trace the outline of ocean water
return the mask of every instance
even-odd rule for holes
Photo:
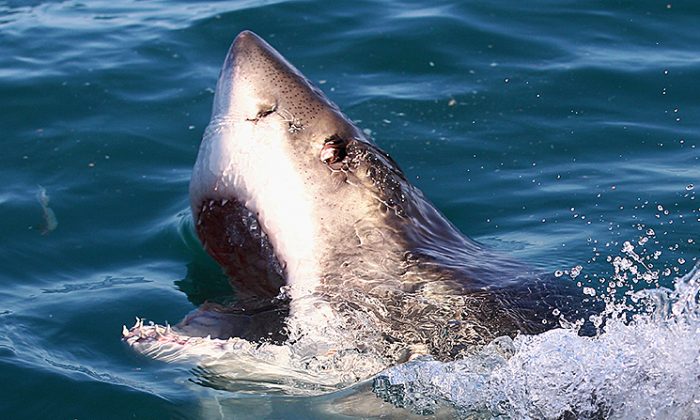
[[[0,1],[0,125],[3,145],[0,157],[0,370],[0,417],[4,418],[298,418],[396,417],[555,418],[567,415],[610,418],[700,418],[700,273],[694,269],[700,256],[700,103],[699,5],[689,1],[504,1],[490,2],[400,1],[323,2],[301,1],[141,2]],[[187,192],[190,173],[209,114],[217,75],[231,40],[243,29],[252,29],[271,43],[313,81],[398,162],[409,178],[469,237],[580,286],[584,293],[605,297],[609,303],[606,333],[594,338],[577,337],[574,326],[537,336],[498,340],[464,358],[447,364],[424,358],[391,368],[363,382],[345,388],[290,392],[265,383],[236,383],[225,375],[202,381],[201,366],[161,362],[140,356],[121,341],[122,324],[132,325],[135,316],[174,323],[207,298],[229,293],[218,267],[204,254],[192,231]]]

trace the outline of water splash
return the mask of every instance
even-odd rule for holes
[[[503,336],[470,356],[453,362],[443,363],[426,358],[390,368],[375,379],[375,393],[387,400],[419,413],[430,413],[443,404],[453,405],[463,416],[480,416],[510,418],[560,418],[572,415],[579,418],[700,418],[700,271],[700,265],[676,281],[673,290],[662,288],[631,293],[630,298],[646,309],[629,317],[629,305],[609,303],[603,333],[595,337],[581,337],[573,327],[554,330],[535,336],[519,336],[512,340]]]

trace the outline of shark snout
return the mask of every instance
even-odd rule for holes
[[[230,47],[224,64],[223,71],[239,66],[243,63],[252,59],[257,56],[258,57],[271,50],[271,47],[261,38],[251,31],[248,30],[244,30],[237,35]]]
[[[261,38],[253,32],[249,30],[244,30],[237,35],[232,44],[231,50],[250,50],[254,48],[261,48],[265,46],[269,47],[267,43]]]
[[[231,117],[235,120],[254,122],[276,110],[280,110],[279,105],[284,104],[283,118],[291,121],[292,126],[296,127],[294,119],[311,104],[317,102],[319,94],[311,86],[301,73],[266,42],[253,32],[246,30],[237,35],[228,51],[219,79],[214,105],[214,114]]]

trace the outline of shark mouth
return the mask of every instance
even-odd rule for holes
[[[283,266],[278,260],[267,234],[262,228],[254,214],[234,197],[229,199],[215,200],[205,200],[200,204],[195,224],[197,234],[204,248],[224,269],[232,284],[238,291],[248,295],[269,298],[277,297],[285,284]]]

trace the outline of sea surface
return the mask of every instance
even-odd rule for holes
[[[0,417],[5,419],[320,418],[433,416],[491,418],[554,418],[573,413],[582,417],[691,419],[700,417],[700,273],[693,271],[700,255],[700,3],[691,1],[356,1],[14,1],[0,0]],[[188,205],[188,182],[203,130],[208,122],[217,75],[231,41],[243,29],[251,29],[267,40],[312,80],[398,162],[408,176],[452,222],[473,239],[580,286],[583,292],[609,301],[607,333],[595,338],[578,337],[573,326],[539,336],[500,340],[464,359],[443,363],[425,358],[391,368],[355,386],[321,393],[283,392],[264,384],[240,389],[200,380],[195,366],[157,361],[138,355],[121,340],[122,325],[132,326],[137,315],[158,322],[176,322],[205,299],[229,292],[217,266],[206,256],[194,235]],[[633,300],[635,309],[620,308]]]

